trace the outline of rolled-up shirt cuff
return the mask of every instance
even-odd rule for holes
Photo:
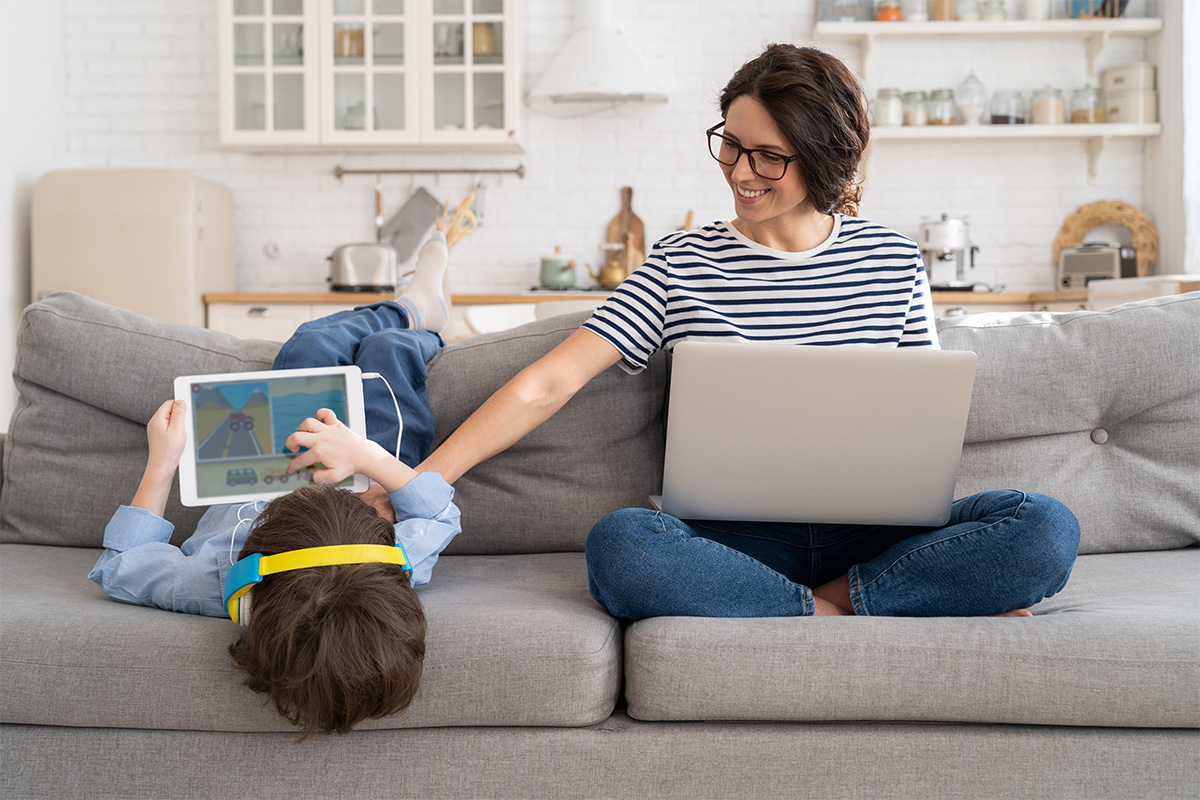
[[[435,519],[445,510],[452,500],[454,493],[453,487],[447,484],[439,473],[420,473],[400,489],[389,493],[389,498],[396,515],[397,522],[411,518]]]
[[[151,511],[138,507],[122,505],[113,516],[106,527],[103,542],[105,548],[113,551],[120,552],[148,542],[169,542],[174,529],[174,525]]]

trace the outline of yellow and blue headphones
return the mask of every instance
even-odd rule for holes
[[[250,610],[250,590],[267,575],[311,567],[371,563],[396,564],[411,576],[412,568],[402,544],[398,540],[395,545],[367,544],[334,545],[300,549],[267,556],[257,553],[244,557],[231,567],[226,578],[224,604],[233,622],[248,627]]]

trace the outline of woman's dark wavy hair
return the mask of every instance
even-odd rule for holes
[[[757,57],[743,65],[726,85],[720,97],[721,115],[725,118],[733,101],[742,96],[749,96],[761,102],[795,151],[810,200],[817,210],[826,214],[836,212],[857,216],[863,188],[856,181],[858,165],[869,141],[870,129],[867,100],[860,82],[838,58],[816,49],[785,44],[771,44]]]
[[[281,715],[302,729],[302,740],[315,731],[346,733],[362,720],[396,714],[410,704],[419,686],[425,649],[426,622],[421,603],[402,568],[394,564],[368,563],[315,567],[268,575],[253,589],[249,628],[229,649],[236,666],[246,674],[246,686],[269,697]],[[303,548],[344,544],[395,544],[394,530],[374,509],[346,490],[315,483],[274,499],[258,517],[238,558],[254,553],[269,555]]]

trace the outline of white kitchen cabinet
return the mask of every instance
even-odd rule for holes
[[[219,0],[221,142],[230,146],[281,151],[324,148],[374,150],[401,148],[419,150],[476,149],[496,151],[517,150],[519,95],[518,0]]]
[[[242,338],[259,339],[282,342],[287,340],[302,323],[343,310],[353,308],[353,303],[343,306],[324,304],[317,306],[307,303],[283,302],[266,302],[232,303],[207,303],[207,327]]]

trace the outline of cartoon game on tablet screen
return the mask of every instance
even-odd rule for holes
[[[319,408],[330,408],[341,420],[346,418],[344,377],[339,375],[309,376],[266,380],[197,382],[191,384],[194,424],[197,494],[201,497],[224,496],[236,487],[256,487],[259,483],[284,485],[311,481],[311,469],[288,475],[285,467],[296,456],[286,449],[285,442],[306,417],[313,416]]]

